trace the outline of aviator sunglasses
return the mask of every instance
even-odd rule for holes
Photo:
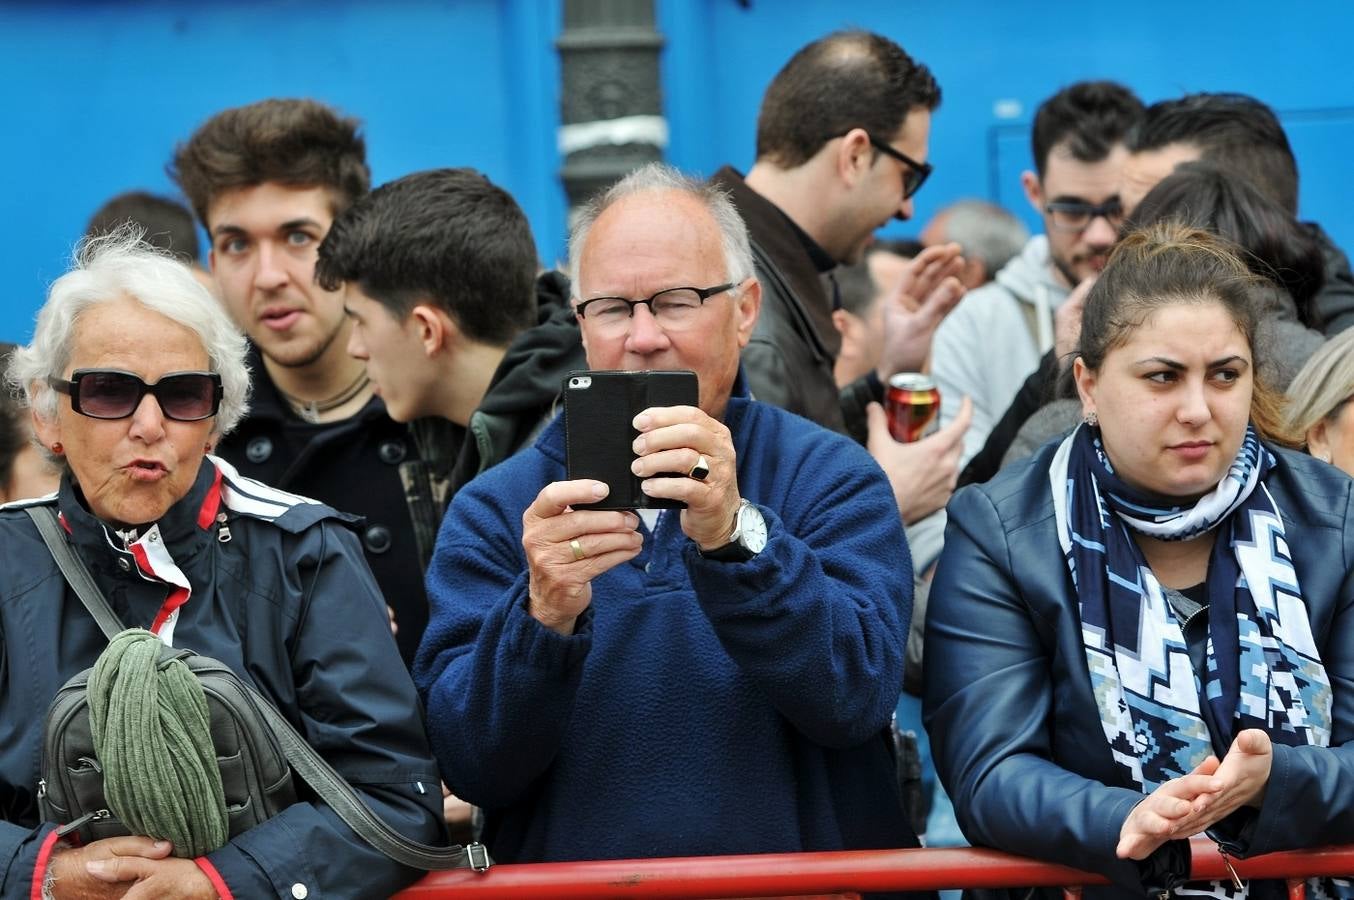
[[[167,374],[151,385],[133,373],[112,369],[81,369],[73,372],[70,381],[50,376],[46,381],[54,390],[69,395],[72,408],[78,414],[97,419],[122,419],[132,415],[148,392],[154,396],[165,418],[180,421],[198,421],[217,415],[223,392],[220,376],[216,373],[191,371]]]

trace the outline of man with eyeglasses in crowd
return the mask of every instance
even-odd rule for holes
[[[961,397],[968,395],[973,401],[973,420],[964,438],[964,461],[977,454],[1025,379],[1039,367],[1041,357],[1054,346],[1055,314],[1074,288],[1103,269],[1124,216],[1119,195],[1121,172],[1126,156],[1125,137],[1143,114],[1143,104],[1128,88],[1110,81],[1073,83],[1044,102],[1036,113],[1031,140],[1036,171],[1025,171],[1020,178],[1027,198],[1043,219],[1045,234],[1032,237],[1020,255],[1001,269],[994,282],[971,292],[937,330],[933,350],[933,371],[941,396],[941,424],[957,416]]]
[[[564,416],[553,420],[534,444],[484,473],[455,495],[427,578],[433,614],[415,669],[436,754],[452,790],[485,810],[484,840],[500,863],[916,846],[896,788],[889,725],[901,676],[911,595],[906,543],[889,488],[862,448],[841,436],[747,396],[738,361],[757,320],[761,294],[743,224],[724,193],[655,162],[631,174],[578,213],[570,242],[573,300],[590,369],[692,370],[700,381],[696,406],[652,407],[637,414],[634,471],[647,495],[683,501],[685,509],[627,511],[577,508],[608,495],[606,483],[567,477]]]
[[[910,524],[934,510],[932,482],[939,482],[946,497],[955,480],[962,420],[949,432],[909,446],[890,440],[881,406],[885,383],[893,373],[922,368],[937,324],[962,297],[960,249],[954,244],[933,248],[915,259],[889,294],[882,315],[884,346],[875,370],[838,389],[833,367],[841,345],[832,314],[842,305],[832,272],[838,264],[859,262],[875,231],[890,220],[911,218],[914,196],[933,168],[927,159],[931,115],[940,103],[940,90],[931,72],[890,39],[864,30],[834,32],[801,48],[776,75],[765,93],[758,119],[756,161],[745,177],[727,165],[714,175],[712,181],[729,192],[747,226],[764,297],[760,320],[742,359],[753,396],[785,408],[866,444],[889,478],[904,518]]]

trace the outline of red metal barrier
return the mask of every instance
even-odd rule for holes
[[[451,897],[547,900],[551,898],[706,898],[797,897],[865,891],[948,889],[974,887],[1071,886],[1106,884],[1102,876],[991,850],[965,848],[857,851],[499,865],[482,874],[464,870],[433,874],[397,896],[406,900],[432,900]],[[1354,875],[1354,846],[1276,853],[1232,862],[1241,878],[1288,879],[1291,900],[1300,900],[1303,877]],[[1192,840],[1192,878],[1206,880],[1230,878],[1226,863],[1212,842],[1200,837]]]

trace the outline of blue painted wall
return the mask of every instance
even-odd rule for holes
[[[561,256],[565,215],[557,152],[559,0],[359,0],[173,3],[166,0],[0,2],[0,169],[8,176],[0,197],[0,263],[7,278],[0,299],[0,339],[26,339],[47,283],[60,272],[89,214],[109,195],[128,189],[172,190],[163,170],[173,146],[214,110],[270,96],[314,96],[364,120],[375,182],[433,166],[470,164],[515,194],[531,219],[543,260]],[[1305,0],[1280,12],[1270,1],[1197,4],[1152,0],[1101,8],[1060,0],[1036,4],[979,0],[845,4],[834,0],[687,0],[658,0],[666,110],[673,133],[668,158],[688,170],[706,174],[727,161],[745,169],[752,160],[755,118],[761,94],[779,66],[801,45],[833,28],[854,25],[887,33],[936,71],[946,98],[933,126],[931,157],[938,170],[917,200],[918,220],[960,196],[989,196],[1034,219],[1018,190],[1018,172],[1029,165],[1026,127],[1038,103],[1062,85],[1082,78],[1117,77],[1150,102],[1195,89],[1251,92],[1281,111],[1300,160],[1303,216],[1321,221],[1342,245],[1354,249],[1346,160],[1354,154],[1354,69],[1347,61],[1354,38],[1354,5],[1344,0]],[[892,235],[915,232],[910,225],[892,225]]]
[[[0,170],[8,174],[0,203],[5,233],[0,252],[6,283],[0,302],[0,339],[26,339],[48,283],[63,270],[90,214],[109,196],[128,189],[174,190],[163,171],[174,146],[214,111],[271,96],[311,96],[363,119],[375,184],[415,170],[450,165],[472,165],[512,192],[528,213],[545,253],[552,253],[564,226],[563,194],[555,182],[558,64],[552,41],[560,28],[558,3],[529,0],[456,0],[452,2],[298,2],[60,2],[0,4],[0,91],[5,139],[0,145]]]
[[[1279,111],[1289,131],[1302,175],[1301,214],[1324,224],[1341,245],[1354,249],[1354,226],[1348,161],[1354,153],[1354,5],[1342,0],[1311,0],[1279,10],[1271,2],[1183,3],[1178,0],[1148,0],[1099,6],[1062,0],[1037,3],[994,0],[897,0],[848,7],[837,0],[752,0],[749,9],[728,0],[670,0],[659,7],[669,46],[664,69],[673,134],[671,160],[696,171],[709,171],[726,161],[746,170],[753,158],[756,115],[762,92],[781,65],[802,45],[835,28],[858,26],[886,34],[931,68],[942,86],[943,104],[933,121],[930,160],[938,167],[915,203],[917,224],[891,224],[885,232],[895,236],[914,234],[938,208],[962,196],[988,197],[1023,215],[1035,231],[1042,227],[1019,187],[1019,172],[1032,166],[1027,128],[1039,103],[1062,86],[1082,79],[1111,78],[1129,85],[1148,103],[1194,91],[1236,91],[1254,95]],[[999,106],[1015,112],[1013,118],[997,114]]]

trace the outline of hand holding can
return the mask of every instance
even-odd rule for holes
[[[915,442],[925,435],[929,425],[936,419],[940,404],[940,395],[933,378],[923,373],[908,372],[895,374],[889,379],[885,407],[890,432],[895,441],[906,443]]]

